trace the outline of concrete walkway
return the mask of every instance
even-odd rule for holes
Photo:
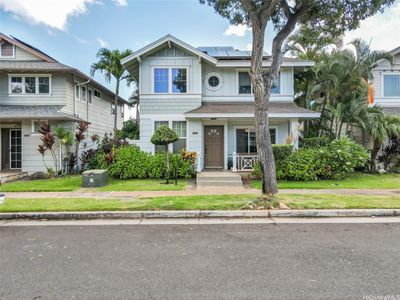
[[[172,196],[184,196],[234,194],[260,194],[260,191],[256,189],[240,188],[236,188],[232,187],[228,188],[218,188],[196,189],[190,189],[178,191],[114,191],[110,192],[94,191],[87,189],[83,189],[71,192],[5,192],[7,198],[22,198],[26,199],[39,198],[93,198],[97,199],[124,198],[142,198],[149,197]],[[379,195],[400,196],[400,189],[282,189],[278,191],[281,194],[325,194],[348,195]]]

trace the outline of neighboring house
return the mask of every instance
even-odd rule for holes
[[[86,134],[89,147],[90,137],[94,134],[102,136],[107,132],[113,132],[114,114],[118,113],[118,126],[122,127],[125,99],[119,98],[119,106],[114,108],[114,93],[77,69],[62,64],[36,48],[16,38],[0,34],[0,163],[2,173],[15,170],[30,173],[47,170],[37,149],[41,142],[38,130],[41,122],[48,121],[52,127],[62,126],[68,130],[75,132],[78,121],[86,121],[90,123]],[[46,158],[48,166],[54,168],[49,154]]]
[[[380,61],[377,66],[373,71],[373,80],[375,95],[375,99],[374,103],[378,105],[382,106],[383,110],[388,114],[400,115],[400,46],[395,49],[391,51],[394,58],[394,62],[392,66],[388,61],[384,60]]]
[[[131,54],[123,60],[123,65],[138,81],[140,104],[140,140],[134,141],[142,150],[153,152],[159,150],[149,141],[153,133],[159,125],[167,125],[176,131],[180,139],[169,147],[171,151],[178,152],[183,149],[198,152],[198,170],[213,169],[252,170],[256,157],[254,103],[251,81],[249,75],[251,52],[236,50],[232,47],[203,47],[195,48],[172,36],[168,35]],[[312,66],[313,62],[284,57],[281,71],[272,92],[269,112],[272,142],[278,144],[292,143],[297,146],[299,124],[303,119],[319,118],[319,113],[298,107],[294,102],[294,72],[301,72],[304,67]],[[270,58],[266,53],[263,65],[268,68],[271,62]]]

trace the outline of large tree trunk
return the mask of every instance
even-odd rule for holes
[[[114,134],[115,134],[117,130],[118,110],[118,106],[119,90],[120,80],[118,79],[116,79],[116,89],[114,103],[115,108],[114,123]]]

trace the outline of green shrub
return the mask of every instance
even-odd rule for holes
[[[165,125],[163,125],[156,129],[151,138],[151,142],[155,145],[167,145],[171,143],[173,143],[179,139],[177,135],[174,130]]]
[[[114,159],[109,168],[109,175],[123,179],[145,178],[158,179],[164,178],[167,171],[165,157],[165,153],[161,154],[153,154],[142,151],[136,146],[127,146],[116,149],[114,153]],[[169,153],[170,169],[171,175],[174,175],[176,168],[177,172],[177,176],[181,178],[186,178],[194,175],[193,165],[190,160],[185,160],[181,155]]]
[[[324,147],[328,146],[331,140],[327,137],[315,137],[313,138],[305,138],[300,141],[300,148],[317,148]]]
[[[294,148],[294,146],[289,144],[274,144],[276,145],[272,145],[272,147],[274,155],[275,160],[277,177],[279,178],[280,177],[282,172],[283,172],[282,168],[284,164],[284,163],[287,159],[293,152]],[[257,163],[254,168],[253,175],[254,175],[259,178],[261,177],[261,172],[260,165],[261,164]]]
[[[353,141],[347,138],[333,140],[327,147],[313,148],[303,148],[294,152],[286,161],[282,168],[283,172],[279,174],[278,178],[288,180],[305,181],[323,179],[341,179],[347,174],[353,172],[355,168],[364,166],[369,158],[369,154],[365,148]]]
[[[121,140],[122,139],[126,139],[124,138],[131,139],[138,139],[139,137],[139,128],[135,119],[131,118],[130,119],[124,122],[123,121],[123,126],[120,132],[119,132]]]

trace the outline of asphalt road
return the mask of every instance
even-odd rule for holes
[[[384,299],[377,297],[390,296],[400,300],[400,223],[387,224],[334,224],[182,225],[82,226],[48,226],[0,227],[0,299],[367,299]]]

